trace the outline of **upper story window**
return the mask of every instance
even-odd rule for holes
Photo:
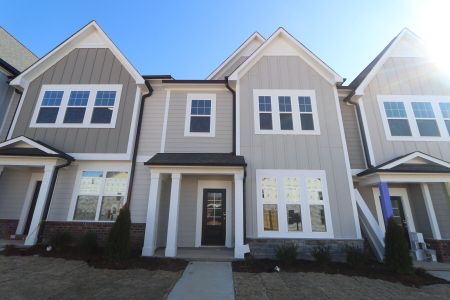
[[[211,137],[215,137],[216,107],[216,94],[188,94],[187,97],[186,113],[185,126],[185,136]]]
[[[45,127],[49,128],[53,127],[66,128],[114,128],[119,106],[122,85],[113,84],[99,85],[75,85],[43,85],[37,103],[31,122],[30,127]]]
[[[314,90],[254,90],[255,128],[255,134],[320,134],[320,131]]]
[[[446,141],[450,140],[450,97],[410,95],[412,96],[398,95],[400,96],[379,96],[378,98],[385,131],[388,140],[423,141]]]

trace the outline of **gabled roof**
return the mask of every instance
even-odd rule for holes
[[[249,49],[248,49],[252,43],[257,43],[257,46],[259,43],[259,46],[263,44],[265,40],[263,36],[257,32],[254,32],[248,39],[244,41],[244,43],[240,46],[224,61],[207,77],[207,80],[213,79],[215,75],[221,71],[224,67],[228,65],[228,63],[232,61],[234,58],[248,50],[252,52],[255,50]]]
[[[172,166],[176,165],[181,166],[246,166],[245,160],[243,156],[237,156],[233,154],[225,153],[156,153],[151,159],[144,163],[145,165]]]
[[[22,156],[45,157],[57,157],[65,159],[69,161],[74,161],[73,157],[44,143],[39,141],[34,140],[24,136],[20,136],[13,139],[8,140],[4,142],[0,143],[0,156]]]
[[[366,170],[358,174],[358,176],[362,176],[380,172],[414,173],[450,173],[450,163],[440,159],[424,153],[417,151],[393,159],[386,162],[375,167]]]
[[[380,53],[373,59],[363,70],[348,86],[350,88],[355,91],[355,94],[362,95],[364,90],[382,66],[391,55],[393,51],[400,43],[404,38],[408,37],[421,44],[424,42],[415,34],[410,30],[408,28],[404,28],[398,35],[394,37]]]
[[[307,64],[311,66],[314,69],[328,81],[333,84],[343,82],[344,79],[306,47],[291,35],[283,28],[280,28],[273,33],[269,39],[268,39],[243,63],[229,76],[229,80],[236,80],[253,66],[264,55],[266,50],[280,38],[284,39],[288,45],[292,47],[297,55],[301,56]]]
[[[137,70],[130,63],[99,26],[95,21],[92,21],[67,39],[25,70],[13,80],[12,80],[10,84],[16,87],[24,88],[30,82],[62,58],[68,54],[74,49],[79,48],[109,48],[111,51],[135,80],[137,84],[144,85],[144,80]]]

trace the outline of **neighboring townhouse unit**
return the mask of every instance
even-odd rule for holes
[[[414,242],[417,233],[421,233],[431,248],[437,251],[438,257],[442,260],[450,262],[450,87],[447,74],[434,62],[428,53],[423,42],[408,29],[403,29],[386,47],[361,73],[349,86],[340,88],[341,101],[347,140],[357,199],[366,209],[360,210],[360,217],[372,220],[372,225],[365,230],[377,232],[378,240],[376,249],[383,245],[382,240],[385,229],[385,221],[392,216],[404,229],[406,237]]]
[[[0,143],[0,213],[2,236],[25,237],[25,245],[34,245],[42,233],[46,237],[58,230],[76,231],[80,234],[90,229],[97,230],[104,239],[118,214],[120,208],[127,200],[135,135],[141,97],[148,92],[144,80],[95,22],[91,22],[12,80],[9,84],[21,92],[20,102],[7,137],[7,141]]]
[[[0,26],[0,143],[5,140],[17,107],[20,96],[19,92],[9,85],[10,79],[16,76],[25,69],[37,60],[37,57],[5,30]]]

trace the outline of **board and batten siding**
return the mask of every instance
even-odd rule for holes
[[[392,57],[388,59],[375,76],[364,91],[363,100],[376,164],[380,164],[392,159],[415,151],[419,151],[450,162],[450,143],[447,141],[388,141],[383,127],[382,118],[377,99],[377,95],[450,95],[450,85],[443,78],[440,71],[429,61],[424,58],[412,57]]]
[[[31,171],[27,169],[17,169],[5,168],[0,177],[0,219],[4,219],[19,220],[21,212],[25,199],[28,187],[31,177]]]
[[[67,153],[126,153],[130,131],[137,86],[134,79],[109,49],[84,48],[75,49],[52,66],[30,83],[25,96],[24,101],[13,132],[12,138],[22,135],[41,141]],[[120,103],[115,128],[33,128],[29,127],[41,89],[44,84],[122,84],[122,89]]]
[[[18,93],[14,93],[14,88],[8,85],[6,82],[8,80],[6,76],[2,73],[0,73],[0,142],[5,141],[17,106],[20,98],[20,96]]]
[[[359,128],[354,105],[349,105],[345,103],[340,99],[340,104],[343,122],[347,145],[351,169],[365,169],[366,167],[365,160]]]
[[[183,152],[194,153],[230,153],[232,150],[232,140],[233,136],[232,127],[233,114],[232,109],[232,95],[228,90],[204,91],[197,90],[192,91],[186,90],[187,91],[171,90],[170,99],[165,145],[165,152],[170,153],[179,153]],[[215,137],[206,137],[184,136],[185,128],[187,97],[189,93],[200,94],[216,94],[216,112]]]
[[[247,237],[257,238],[256,199],[256,169],[282,169],[325,170],[327,179],[331,213],[335,238],[356,238],[356,231],[347,172],[344,156],[344,149],[339,124],[334,91],[335,87],[330,84],[299,57],[293,56],[263,56],[240,80],[241,138],[241,153],[245,158],[248,165],[246,187]],[[254,120],[253,89],[310,89],[315,90],[321,135],[284,135],[280,134],[272,135],[255,135]]]

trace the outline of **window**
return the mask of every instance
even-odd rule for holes
[[[211,137],[215,136],[215,106],[216,98],[215,94],[188,94],[187,101],[186,111],[185,132],[185,136],[190,136]]]
[[[84,221],[115,221],[119,213],[120,209],[126,201],[125,200],[128,183],[128,172],[118,171],[82,171],[73,215],[73,220]]]
[[[315,97],[315,92],[312,90],[254,90],[255,126],[255,134],[320,134]]]
[[[295,170],[256,170],[257,179],[258,211],[258,236],[263,237],[332,237],[333,233],[331,221],[331,215],[326,187],[325,171]]]
[[[55,123],[56,121],[59,110],[61,103],[62,98],[64,91],[45,91],[39,111],[36,122],[42,124],[48,124]]]
[[[444,123],[445,123],[448,135],[450,136],[450,102],[441,102],[439,104],[443,119],[444,119]]]
[[[117,116],[119,106],[120,96],[122,86],[116,84],[94,85],[43,85],[38,100],[38,104],[32,117],[30,127],[48,127],[69,128],[110,128],[115,127],[115,123]]]
[[[446,96],[403,95],[397,95],[393,96],[385,95],[379,95],[378,98],[383,124],[386,134],[387,140],[412,141],[450,141],[450,97]]]

